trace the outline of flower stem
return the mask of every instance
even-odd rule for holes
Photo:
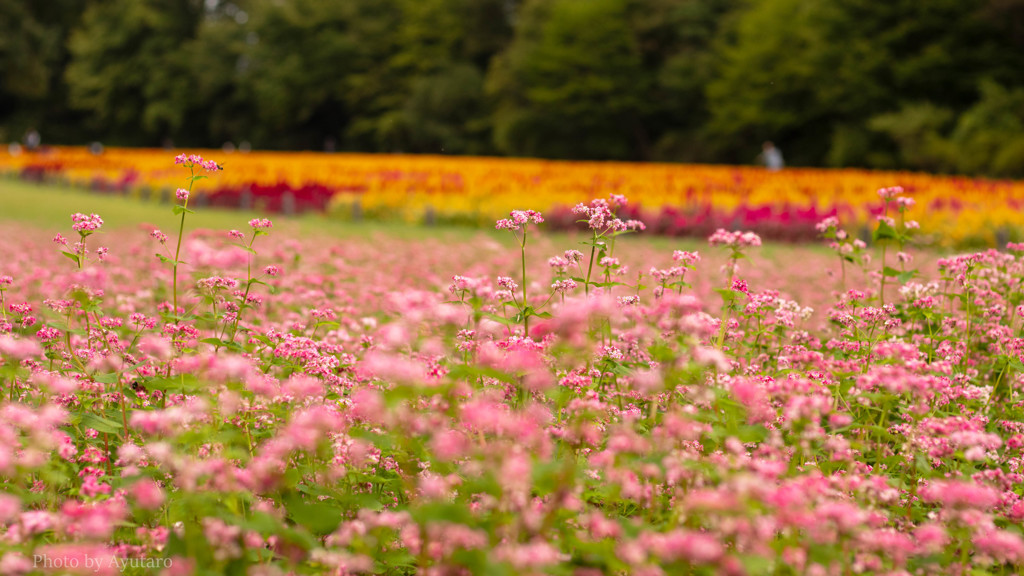
[[[529,338],[529,316],[527,292],[526,248],[527,238],[526,228],[524,225],[521,248],[522,282],[523,318],[524,316],[524,338]]]
[[[173,282],[172,289],[172,296],[173,312],[176,326],[181,322],[178,316],[178,293],[177,289],[178,283],[178,277],[177,273],[185,220],[187,212],[182,210],[176,249],[172,269]],[[194,170],[194,166],[189,166],[190,171],[189,186],[188,190],[190,196],[195,177]],[[183,208],[187,209],[188,197],[184,201]]]
[[[589,264],[588,266],[587,275],[585,282],[585,295],[589,296],[589,291],[590,281],[594,260],[596,248],[596,242],[597,236],[594,232],[594,244],[592,245]]]

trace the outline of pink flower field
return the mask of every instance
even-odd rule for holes
[[[1024,333],[1024,247],[945,257],[912,250],[914,200],[897,188],[878,191],[885,206],[869,249],[832,218],[819,224],[823,246],[777,251],[750,232],[718,230],[697,250],[665,249],[641,240],[645,223],[617,218],[627,198],[595,199],[572,210],[589,232],[576,236],[545,234],[544,216],[523,206],[495,224],[502,236],[482,235],[465,245],[377,236],[356,240],[291,235],[264,218],[240,222],[236,230],[189,229],[191,186],[198,178],[218,178],[215,162],[182,155],[177,203],[160,228],[105,231],[102,214],[74,214],[63,231],[2,224],[0,272],[0,574],[184,574],[668,575],[1018,574],[1024,566]]]

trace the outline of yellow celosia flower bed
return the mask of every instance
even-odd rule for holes
[[[196,182],[197,192],[220,206],[244,202],[271,210],[318,209],[340,216],[487,223],[527,204],[571,223],[564,208],[612,193],[623,194],[632,200],[658,232],[681,234],[719,225],[755,228],[813,230],[813,224],[825,215],[838,214],[844,225],[865,225],[879,206],[877,188],[901,185],[918,203],[910,213],[919,221],[923,232],[949,244],[994,241],[997,235],[1015,239],[1024,227],[1024,181],[995,181],[914,173],[837,169],[788,169],[773,173],[757,167],[553,161],[497,158],[274,152],[229,153],[207,150],[187,150],[221,162],[225,168],[218,178]],[[109,148],[97,156],[80,147],[56,147],[41,153],[0,153],[0,171],[19,173],[26,177],[57,176],[78,185],[129,190],[173,190],[181,179],[166,150]],[[281,203],[285,193],[292,199]]]

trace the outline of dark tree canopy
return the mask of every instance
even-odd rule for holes
[[[534,156],[560,158],[750,163],[768,138],[779,145],[790,164],[901,168],[1024,177],[1024,0],[758,0],[104,0],[0,0],[0,138],[17,140],[34,127],[46,142],[71,144],[99,140],[112,144],[213,146],[242,140],[262,148]]]

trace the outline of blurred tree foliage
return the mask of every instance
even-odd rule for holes
[[[625,0],[552,0],[527,3],[522,10],[513,42],[495,61],[487,91],[497,100],[494,133],[499,150],[513,155],[564,158],[625,158],[640,150],[645,138],[640,116],[649,78],[643,72],[640,50],[629,26]]]
[[[1024,0],[443,0],[0,0],[0,137],[13,141],[36,127],[47,142],[80,143],[95,139],[114,144],[214,146],[247,140],[257,147],[613,159],[750,163],[765,139],[776,141],[790,164],[901,168],[1024,177]]]

